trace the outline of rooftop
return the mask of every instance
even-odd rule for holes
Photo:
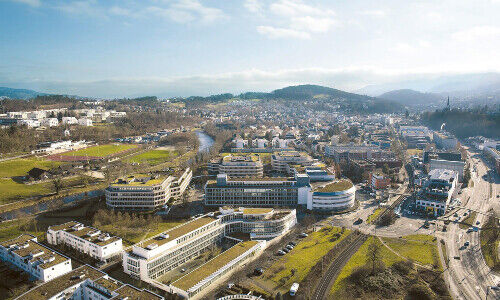
[[[139,247],[145,248],[152,244],[156,244],[160,246],[166,243],[184,235],[216,220],[215,218],[209,217],[202,217],[185,223],[171,229],[147,241],[141,243]],[[163,234],[168,237],[162,237]]]
[[[266,214],[274,211],[273,210],[272,208],[244,208],[243,210],[243,214]]]
[[[233,154],[223,157],[223,162],[256,162],[260,161],[260,157],[257,155],[238,155]]]
[[[102,232],[98,229],[91,227],[87,227],[80,223],[75,221],[71,221],[69,222],[58,225],[50,226],[49,229],[56,231],[63,230],[73,235],[86,240],[92,243],[102,246],[110,244],[121,239],[120,237],[112,236],[104,232]],[[73,227],[80,225],[81,227],[78,231]],[[100,237],[105,237],[101,239]]]
[[[164,181],[168,179],[168,177],[159,177],[155,178],[151,175],[141,174],[134,174],[136,175],[131,175],[127,177],[117,179],[116,181],[111,184],[111,186],[119,187],[128,186],[150,186],[159,185],[163,183]]]
[[[241,242],[232,247],[214,258],[205,264],[196,269],[195,270],[172,283],[172,285],[185,291],[192,287],[202,280],[209,276],[213,273],[245,252],[259,243],[256,241],[247,241],[245,242]]]
[[[329,193],[343,191],[353,187],[353,185],[351,181],[345,179],[341,179],[341,180],[330,183],[322,187],[320,187],[314,190],[314,192],[325,193]]]

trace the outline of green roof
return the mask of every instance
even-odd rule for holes
[[[243,210],[243,214],[266,214],[271,212],[274,210],[271,208],[244,208]]]
[[[256,241],[247,241],[245,242],[241,242],[232,247],[198,268],[174,282],[172,285],[185,291],[192,287],[215,272],[222,267],[259,243]]]
[[[351,181],[345,179],[341,179],[341,180],[334,182],[330,183],[325,186],[317,188],[314,192],[327,193],[337,192],[346,190],[352,187],[353,187],[353,185]]]

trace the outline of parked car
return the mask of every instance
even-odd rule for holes
[[[354,223],[354,225],[358,225],[362,223],[364,221],[360,218],[358,218]]]
[[[293,283],[291,287],[289,292],[290,296],[295,296],[296,292],[297,293],[299,286],[299,284],[297,283]]]
[[[298,244],[292,241],[288,243],[291,245],[295,246]]]
[[[288,245],[285,247],[289,250],[292,250],[293,248],[293,246],[292,245]]]
[[[468,242],[467,240],[464,244],[464,247],[468,247],[470,244],[469,240]]]
[[[476,225],[479,225],[480,223],[480,221],[476,221]]]
[[[304,232],[299,235],[299,236],[304,238],[309,236],[308,235],[308,234]]]
[[[282,251],[286,252],[284,253],[288,253],[291,251],[289,249],[285,248],[283,248]]]
[[[261,268],[255,268],[254,271],[254,275],[259,276],[263,274],[264,272],[265,271]]]
[[[278,250],[276,254],[281,256],[286,254],[284,251],[280,250]]]

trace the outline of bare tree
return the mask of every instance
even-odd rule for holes
[[[380,245],[374,239],[371,244],[368,247],[367,259],[369,264],[371,265],[371,271],[373,275],[375,272],[376,267],[380,264],[381,260]]]
[[[56,194],[60,194],[59,193],[63,188],[64,187],[63,183],[61,179],[57,177],[52,180],[52,183]]]

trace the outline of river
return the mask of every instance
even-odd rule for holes
[[[198,130],[196,132],[199,142],[199,146],[198,153],[207,152],[209,151],[212,146],[214,142],[214,140],[208,135],[205,132]]]

